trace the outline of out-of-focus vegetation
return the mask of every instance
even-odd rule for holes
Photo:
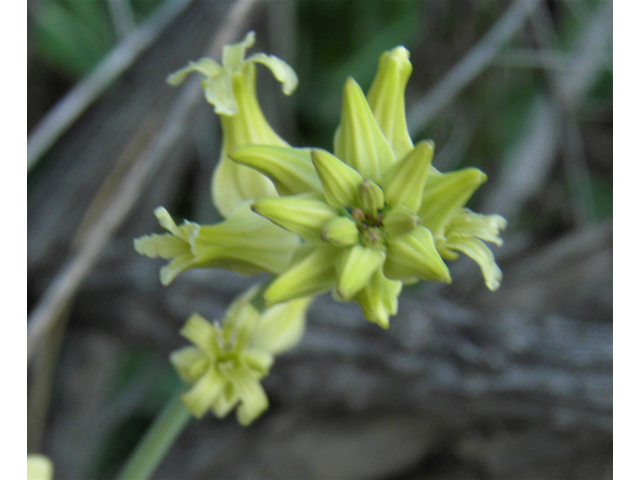
[[[119,38],[124,36],[149,15],[162,0],[32,0],[31,5],[32,32],[36,53],[41,60],[61,75],[71,80],[76,80],[89,72],[102,57],[112,48]]]

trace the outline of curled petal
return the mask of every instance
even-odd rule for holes
[[[228,70],[233,73],[239,72],[245,63],[246,50],[255,44],[255,31],[249,31],[241,42],[234,44],[226,45],[223,47],[222,58],[222,65]]]
[[[196,62],[191,62],[185,67],[171,74],[167,78],[167,83],[173,86],[177,86],[184,82],[184,81],[189,74],[193,72],[198,72],[209,78],[214,78],[222,73],[223,69],[215,60],[208,58],[202,58]]]
[[[453,217],[447,226],[446,231],[447,236],[452,233],[471,237],[475,237],[486,242],[490,242],[502,247],[503,241],[500,235],[500,231],[505,229],[507,225],[507,221],[501,216],[496,214],[492,215],[486,215],[478,214],[467,209],[460,209]]]
[[[476,238],[463,236],[449,235],[445,244],[448,249],[460,251],[475,261],[480,266],[485,280],[485,284],[490,290],[494,291],[499,288],[502,277],[502,272],[496,263],[494,256],[490,249],[481,241]]]
[[[486,175],[478,169],[472,168],[467,168],[455,172],[439,175],[430,175],[427,180],[421,205],[418,213],[424,226],[428,228],[437,237],[443,233],[448,222],[457,211],[466,204],[471,196],[486,180]]]
[[[276,79],[283,84],[282,88],[284,95],[291,95],[298,85],[298,78],[294,70],[285,62],[279,58],[273,55],[267,55],[263,53],[258,53],[251,56],[247,59],[247,62],[261,63],[270,69]]]

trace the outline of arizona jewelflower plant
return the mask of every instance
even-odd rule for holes
[[[426,280],[450,283],[451,277],[442,257],[451,260],[457,257],[456,250],[467,254],[481,266],[488,288],[498,288],[501,274],[490,251],[481,240],[500,243],[499,230],[506,225],[500,216],[480,216],[462,208],[472,194],[487,178],[481,171],[471,168],[443,175],[431,166],[434,150],[433,142],[423,140],[414,146],[407,131],[404,107],[404,89],[411,71],[408,51],[401,46],[383,55],[368,100],[356,82],[350,78],[344,87],[341,120],[334,142],[334,155],[322,149],[301,150],[269,146],[246,146],[230,152],[230,157],[237,162],[254,168],[270,177],[276,185],[310,185],[311,189],[305,193],[257,200],[253,206],[254,211],[304,239],[298,259],[264,291],[266,304],[274,304],[304,295],[315,295],[331,290],[342,300],[354,300],[360,304],[366,318],[385,328],[389,327],[389,316],[397,313],[397,299],[403,284]],[[311,168],[319,181],[309,181]]]
[[[161,282],[167,286],[180,273],[191,268],[227,268],[247,275],[265,271],[275,276],[265,287],[252,287],[232,303],[221,322],[209,322],[196,313],[191,316],[180,333],[193,344],[171,354],[171,362],[190,389],[181,398],[189,413],[200,419],[208,410],[222,418],[236,408],[238,421],[245,426],[253,421],[269,406],[261,381],[269,372],[276,356],[293,347],[304,333],[306,312],[314,296],[331,290],[337,300],[357,302],[368,320],[388,329],[389,317],[396,314],[402,286],[422,280],[451,283],[446,261],[454,260],[462,252],[480,265],[487,287],[493,290],[500,285],[501,273],[486,242],[501,244],[500,232],[507,224],[500,215],[481,215],[464,208],[474,191],[487,180],[484,173],[473,167],[443,174],[431,165],[435,146],[429,139],[413,143],[407,128],[404,93],[412,68],[407,50],[400,46],[382,54],[377,73],[367,96],[351,77],[344,86],[340,123],[334,139],[333,153],[317,148],[294,148],[276,134],[262,114],[256,92],[256,64],[264,64],[283,85],[284,94],[291,94],[298,82],[295,72],[280,59],[260,53],[245,58],[247,49],[255,42],[251,31],[242,42],[224,47],[221,64],[205,57],[169,76],[169,84],[178,85],[192,72],[201,74],[205,97],[220,117],[223,134],[222,152],[212,180],[212,199],[225,220],[212,226],[186,221],[178,227],[165,208],[159,207],[153,212],[168,233],[147,235],[134,241],[138,253],[170,260],[161,270]]]

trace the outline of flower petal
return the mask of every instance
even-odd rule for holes
[[[337,156],[360,173],[364,177],[379,183],[382,176],[392,165],[396,159],[392,149],[376,122],[370,107],[361,89],[353,78],[348,78],[343,91],[343,99],[341,117],[341,122],[336,134],[334,144],[334,151]]]
[[[437,237],[442,234],[448,222],[458,209],[464,206],[476,189],[486,181],[486,175],[478,169],[472,168],[468,168],[441,175],[430,175],[427,180],[421,206],[418,212],[424,226],[430,230]]]
[[[264,376],[267,375],[274,362],[274,356],[270,353],[264,350],[257,348],[245,348],[241,354],[241,358],[253,372],[260,376]]]
[[[388,241],[387,259],[384,265],[384,275],[388,278],[394,280],[406,280],[416,278],[424,280],[433,280],[448,283],[452,282],[448,270],[436,249],[433,237],[430,231],[423,227],[418,227],[409,235]]]
[[[256,201],[252,208],[257,213],[268,219],[287,230],[296,233],[306,240],[312,242],[316,242],[320,240],[323,226],[333,219],[338,217],[336,209],[328,205],[323,199],[322,194],[306,194],[276,198],[268,198]]]
[[[248,203],[242,206],[230,217],[225,221],[215,225],[207,226],[201,226],[192,240],[192,247],[197,258],[207,266],[232,269],[241,273],[251,274],[263,271],[278,273],[286,269],[299,242],[297,236],[277,226],[268,220],[253,212]]]
[[[249,368],[240,364],[239,366],[230,372],[228,378],[232,383],[237,394],[240,400],[240,404],[237,409],[237,418],[240,424],[247,426],[263,413],[268,407],[269,403],[266,394],[259,381]]]
[[[488,247],[481,241],[475,238],[453,235],[449,235],[445,244],[447,248],[459,251],[465,254],[476,262],[480,266],[485,280],[485,284],[490,290],[494,291],[499,288],[502,277],[502,272],[495,261],[494,255]]]
[[[261,349],[276,355],[280,354],[294,347],[299,341],[304,331],[306,322],[306,313],[313,297],[306,297],[275,305],[265,310],[259,322],[251,343],[253,347]]]
[[[295,298],[323,293],[329,290],[335,285],[336,279],[335,264],[341,250],[330,245],[314,249],[308,254],[275,279],[263,294],[266,304],[271,305]]]
[[[205,77],[212,78],[216,77],[222,73],[223,69],[215,60],[208,58],[202,58],[196,62],[191,62],[185,67],[171,74],[167,78],[167,83],[173,86],[177,86],[184,82],[184,81],[189,74],[197,71],[204,75]]]
[[[447,225],[445,236],[453,234],[475,237],[486,242],[490,242],[502,247],[503,241],[499,235],[501,230],[505,229],[507,225],[507,221],[501,216],[496,214],[490,215],[484,215],[475,213],[468,209],[464,208],[459,210],[452,218]]]
[[[205,373],[210,364],[211,360],[202,350],[196,347],[187,346],[171,353],[169,359],[172,364],[182,379],[187,383],[192,384]]]
[[[241,42],[224,46],[222,54],[222,63],[224,68],[234,73],[239,72],[245,62],[246,50],[255,44],[255,31],[249,31]]]
[[[385,253],[380,250],[376,250],[359,245],[355,245],[348,249],[344,250],[336,266],[338,276],[337,293],[345,300],[349,300],[357,293],[364,288],[371,278],[375,271],[381,267],[385,259]]]
[[[234,115],[238,113],[238,105],[233,90],[233,86],[231,76],[223,74],[213,78],[207,78],[203,80],[204,95],[208,103],[214,106],[215,113],[221,115]]]
[[[226,380],[215,368],[211,367],[197,382],[189,391],[181,396],[182,401],[193,415],[197,418],[201,418],[212,405],[215,399],[222,393]]]
[[[355,301],[359,304],[363,311],[365,318],[385,329],[389,328],[389,316],[397,314],[398,300],[402,287],[402,282],[389,280],[382,273],[381,268],[374,272],[369,282],[355,297]]]
[[[267,55],[263,53],[256,53],[249,57],[246,61],[249,62],[261,63],[270,69],[276,79],[283,84],[282,88],[284,95],[291,95],[298,85],[298,78],[292,67],[279,58],[273,55]]]
[[[434,152],[432,142],[426,141],[421,141],[400,161],[391,168],[383,178],[381,185],[385,193],[386,202],[391,206],[404,205],[416,213],[421,204],[425,186]]]
[[[239,397],[234,388],[232,382],[227,382],[221,394],[215,398],[211,406],[214,415],[219,418],[224,418],[235,408],[239,401]]]
[[[327,202],[332,206],[339,208],[347,206],[354,207],[358,205],[358,188],[364,178],[355,170],[338,158],[324,150],[314,148],[311,152],[312,161],[322,185]]]
[[[200,315],[196,313],[193,313],[180,331],[180,334],[202,350],[206,352],[212,351],[212,346],[217,346],[217,336],[216,327]]]
[[[228,154],[233,161],[252,168],[266,176],[274,183],[279,195],[289,195],[310,192],[322,192],[322,186],[312,163],[310,150],[276,146],[254,145],[249,145],[235,149]]]
[[[404,93],[409,78],[412,72],[412,66],[409,60],[409,52],[404,46],[399,46],[381,55],[377,72],[367,97],[373,114],[383,133],[391,145],[395,154],[398,159],[404,158],[414,147],[409,134],[406,122]]]

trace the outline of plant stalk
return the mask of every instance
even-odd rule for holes
[[[119,476],[119,480],[141,480],[148,479],[158,466],[173,443],[186,426],[191,418],[191,414],[182,402],[180,398],[183,392],[182,387],[177,394],[171,399],[146,433],[142,441],[138,445]]]

